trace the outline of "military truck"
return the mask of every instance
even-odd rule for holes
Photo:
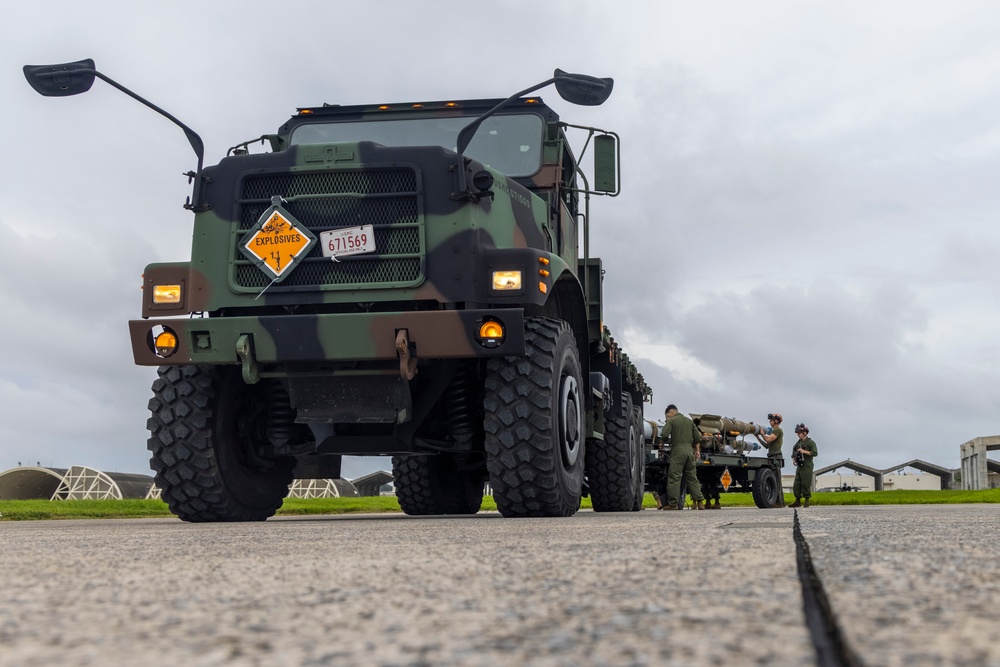
[[[183,129],[198,159],[186,208],[194,213],[191,261],[149,264],[144,271],[141,319],[128,322],[136,364],[159,367],[149,407],[151,465],[163,498],[178,517],[193,522],[263,520],[278,510],[293,478],[339,477],[343,455],[390,456],[399,504],[409,515],[470,514],[479,510],[487,482],[504,517],[574,515],[585,492],[599,511],[640,510],[643,495],[642,406],[652,392],[602,322],[603,263],[589,252],[589,197],[620,193],[618,136],[614,132],[567,124],[533,92],[551,84],[571,104],[600,105],[612,91],[613,80],[563,72],[507,98],[345,106],[326,104],[298,109],[276,132],[234,145],[217,165],[204,167],[202,138],[179,120],[96,70],[92,59],[72,63],[24,67],[27,81],[44,96],[84,93],[99,78],[166,117]],[[595,180],[591,186],[579,159],[592,147]],[[570,146],[569,134],[579,134],[584,145],[579,157]]]
[[[751,493],[757,507],[766,509],[780,505],[782,497],[781,472],[784,462],[782,458],[753,454],[761,449],[759,438],[768,428],[720,415],[689,413],[691,418],[703,436],[699,458],[696,462],[696,473],[706,500],[716,507],[720,505],[720,494],[726,492],[740,492]],[[663,424],[648,420],[643,426],[643,434],[646,445],[646,482],[648,491],[664,494],[669,470],[670,442],[662,439],[660,435]],[[758,437],[758,442],[747,441],[747,436]],[[682,483],[682,497],[686,491]]]

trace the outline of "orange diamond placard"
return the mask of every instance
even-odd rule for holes
[[[732,476],[726,467],[720,479],[720,480],[725,490],[727,491],[732,483]]]
[[[261,217],[255,226],[249,230],[241,249],[259,268],[272,276],[274,282],[280,282],[297,263],[301,259],[305,257],[316,242],[316,237],[292,216],[273,197],[272,205]]]

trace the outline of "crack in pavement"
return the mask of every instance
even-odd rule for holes
[[[848,644],[840,628],[825,592],[823,585],[814,568],[808,545],[801,530],[797,509],[794,516],[793,533],[796,550],[797,569],[802,589],[804,614],[808,630],[817,654],[817,664],[821,667],[863,667],[863,664]]]

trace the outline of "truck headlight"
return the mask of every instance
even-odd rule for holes
[[[154,304],[177,304],[181,302],[181,285],[176,284],[170,285],[154,285],[152,298]]]
[[[520,270],[509,270],[505,271],[492,271],[492,289],[498,291],[503,291],[520,290],[522,283],[522,275]]]

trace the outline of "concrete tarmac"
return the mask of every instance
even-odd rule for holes
[[[793,510],[731,509],[701,512],[580,513],[573,518],[510,520],[491,513],[465,518],[417,518],[398,515],[334,516],[276,519],[254,524],[187,524],[171,519],[0,523],[0,666],[181,664],[186,665],[817,665],[816,653],[805,621],[793,530]],[[993,640],[1000,591],[998,507],[970,506],[814,507],[796,511],[814,563],[850,649],[867,665],[1000,665],[1000,649]]]

